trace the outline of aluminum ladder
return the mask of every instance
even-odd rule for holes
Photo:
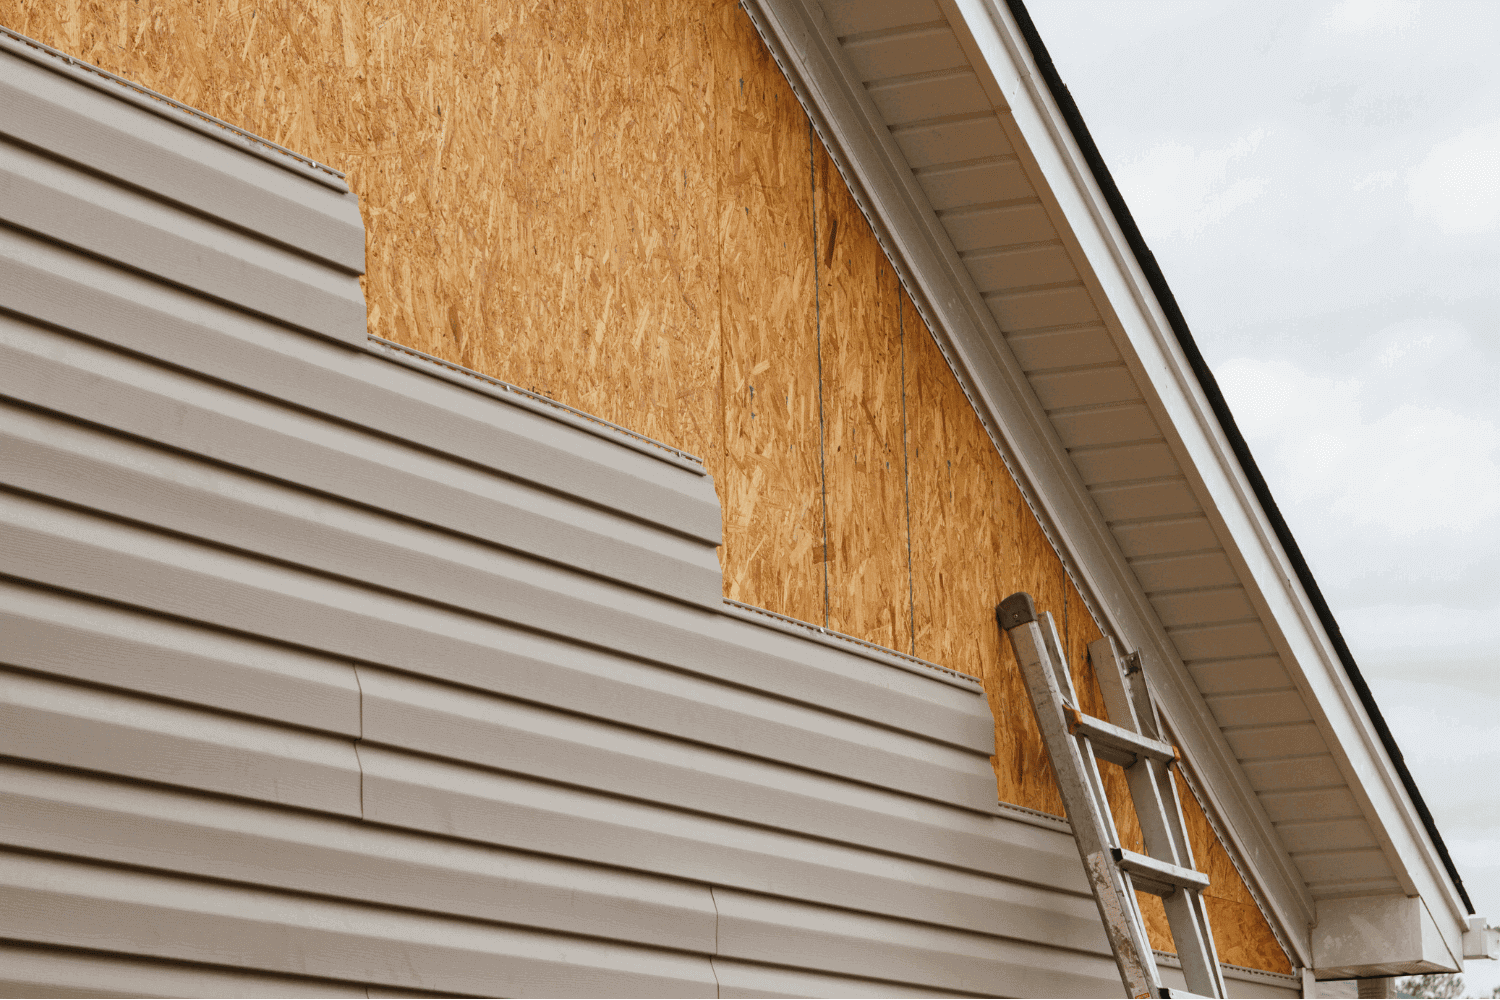
[[[1051,614],[1038,614],[1030,594],[1015,593],[995,608],[999,627],[1008,636],[1023,677],[1069,820],[1128,997],[1227,996],[1202,896],[1210,879],[1195,869],[1171,766],[1181,759],[1175,747],[1162,740],[1160,720],[1146,684],[1139,654],[1131,654],[1123,665],[1112,640],[1104,638],[1088,646],[1111,722],[1083,715]],[[1189,992],[1164,988],[1135,895],[1136,890],[1161,896]],[[1095,758],[1124,766],[1130,793],[1140,822],[1147,855],[1122,849]]]

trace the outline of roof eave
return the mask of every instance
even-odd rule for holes
[[[1051,69],[1038,38],[1032,46],[1021,26],[1025,14],[986,0],[938,0],[980,80],[1033,173],[1069,250],[1088,263],[1086,280],[1096,301],[1108,304],[1110,332],[1153,406],[1199,495],[1207,498],[1221,536],[1235,540],[1232,558],[1284,660],[1302,670],[1297,685],[1359,795],[1405,892],[1443,900],[1445,932],[1461,933],[1465,905],[1439,837],[1386,732],[1356,670],[1346,669],[1337,630],[1325,627],[1315,583],[1305,585],[1295,549],[1252,462],[1239,459],[1236,430],[1191,337],[1059,80],[1053,94],[1035,54]],[[1136,578],[1004,337],[940,226],[866,89],[840,57],[840,41],[817,0],[744,0],[961,381],[985,424],[1101,622],[1126,644],[1153,652],[1168,669],[1162,706],[1200,775],[1202,795],[1224,824],[1225,842],[1252,868],[1253,887],[1300,965],[1313,965],[1307,928],[1317,919],[1317,905]]]
[[[1204,464],[1222,472],[1222,482],[1211,490],[1217,499],[1229,495],[1243,514],[1233,537],[1267,564],[1256,575],[1266,591],[1283,590],[1283,607],[1273,608],[1274,620],[1288,632],[1297,632],[1332,683],[1318,693],[1318,704],[1328,710],[1330,700],[1345,710],[1351,731],[1377,771],[1412,838],[1406,849],[1416,848],[1427,866],[1443,872],[1435,879],[1460,925],[1473,908],[1435,822],[1324,597],[1261,472],[1153,254],[1147,246],[1021,0],[1007,0],[1003,12],[993,0],[939,0],[951,4],[967,26],[980,8],[988,8],[989,22],[1000,34],[1011,29],[1011,60],[1026,67],[1018,82],[1068,159],[1070,178],[1088,204],[1090,218],[1103,236],[1115,267],[1129,280],[1132,299],[1144,306],[1141,326],[1148,328],[1159,356],[1157,370],[1149,373],[1152,388],[1178,389],[1191,405],[1193,419],[1211,450]],[[1264,587],[1267,575],[1284,585]],[[1305,667],[1309,658],[1295,655],[1295,662]]]

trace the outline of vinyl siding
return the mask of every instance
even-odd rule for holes
[[[3,154],[52,172],[55,188],[133,204],[112,245],[68,214],[29,216],[27,187],[0,190],[0,988],[35,995],[397,996],[1115,994],[1119,983],[1070,836],[995,805],[993,720],[979,683],[931,664],[723,602],[716,554],[721,516],[712,479],[683,454],[506,387],[353,335],[358,213],[340,183],[237,135],[209,138],[170,107],[150,108],[13,45],[0,54],[0,84],[31,87],[128,146],[116,175],[85,135],[1,125]],[[241,255],[186,251],[181,269],[141,266],[133,233],[181,230]],[[274,295],[246,260],[275,250],[290,288],[321,289],[322,307]],[[220,218],[192,201],[221,183],[234,195]]]

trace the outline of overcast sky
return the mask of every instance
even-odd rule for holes
[[[1307,0],[1297,3],[1028,0],[1028,8],[1181,306],[1417,778],[1479,911],[1500,925],[1500,2]],[[1472,993],[1500,985],[1500,962],[1471,962],[1465,974]]]

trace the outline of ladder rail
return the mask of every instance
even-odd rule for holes
[[[1112,640],[1102,639],[1088,647],[1111,723],[1084,716],[1052,615],[1037,612],[1029,594],[1017,593],[996,608],[997,622],[1010,640],[1104,926],[1128,996],[1165,996],[1135,889],[1161,896],[1190,996],[1224,997],[1226,993],[1202,894],[1209,880],[1196,871],[1172,767],[1177,751],[1164,741],[1161,722],[1135,653],[1123,665]],[[1099,756],[1122,764],[1141,825],[1145,855],[1122,849],[1097,762]]]
[[[1068,731],[1062,707],[1066,690],[1069,701],[1076,702],[1070,677],[1057,669],[1058,659],[1049,655],[1048,645],[1061,650],[1049,617],[1045,633],[1032,610],[1031,619],[1009,626],[1001,612],[1001,625],[1008,633],[1030,697],[1036,722],[1043,738],[1073,830],[1075,841],[1128,996],[1159,996],[1161,984],[1129,879],[1112,861],[1109,853],[1119,846],[1107,808],[1101,810],[1102,795],[1095,793],[1103,785],[1087,780],[1088,769],[1097,765]]]
[[[1152,857],[1189,870],[1195,867],[1177,786],[1168,765],[1160,761],[1143,758],[1125,772],[1141,826],[1145,850]],[[1161,897],[1188,989],[1201,995],[1222,997],[1227,994],[1201,892],[1175,892]],[[1139,654],[1133,654],[1123,665],[1112,640],[1106,637],[1089,645],[1089,652],[1110,718],[1128,718],[1140,734],[1161,738],[1160,718],[1146,684]]]

